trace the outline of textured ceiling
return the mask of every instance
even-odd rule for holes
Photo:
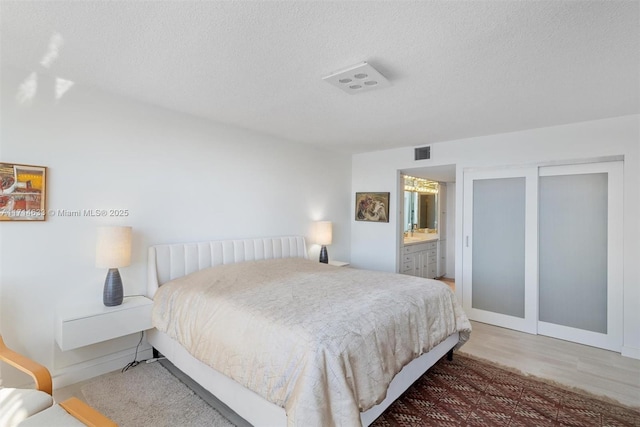
[[[420,145],[441,141],[639,113],[640,13],[638,1],[382,1],[214,2],[2,1],[0,5],[1,65],[45,73],[163,107],[305,143],[351,152]],[[391,81],[391,87],[356,95],[347,94],[321,80],[324,75],[367,60]],[[40,64],[51,43],[55,54]]]

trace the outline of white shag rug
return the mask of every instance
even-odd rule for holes
[[[201,427],[234,427],[234,425],[203,400],[159,363],[148,364],[143,363],[122,373],[118,371],[98,377],[80,388],[86,402],[113,420],[121,427],[160,427],[164,426]]]

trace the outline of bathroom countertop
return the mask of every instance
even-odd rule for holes
[[[437,240],[439,239],[439,235],[435,233],[414,233],[414,236],[403,237],[403,243],[405,246],[415,244],[424,243]]]

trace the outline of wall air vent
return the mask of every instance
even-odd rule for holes
[[[415,148],[415,160],[419,160],[430,159],[430,146],[427,146],[423,147]]]

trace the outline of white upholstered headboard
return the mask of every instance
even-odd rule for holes
[[[306,243],[304,237],[298,236],[288,236],[284,237],[261,238],[237,240],[227,240],[191,243],[157,245],[149,247],[147,297],[153,298],[158,287],[169,281],[203,269],[218,265],[257,260],[280,258],[308,258]]]

